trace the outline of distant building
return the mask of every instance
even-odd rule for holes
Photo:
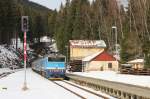
[[[47,36],[44,36],[40,38],[40,42],[51,42],[51,38]]]
[[[20,38],[17,39],[17,43],[16,40],[16,38],[12,38],[11,41],[11,46],[15,48],[16,48],[16,42],[17,44],[17,48],[24,50],[23,49],[23,43]],[[27,45],[27,50],[30,49],[29,46],[28,42]]]
[[[47,36],[44,36],[40,38],[40,43],[44,48],[50,46],[51,42],[51,38]]]
[[[103,71],[107,70],[118,71],[118,62],[116,58],[104,51],[99,51],[101,52],[98,52],[94,54],[89,56],[82,59],[83,67],[83,71]]]
[[[86,57],[95,53],[99,52],[104,51],[104,50],[106,47],[106,45],[104,41],[102,40],[70,40],[69,44],[70,42],[70,60],[81,60]]]
[[[144,59],[134,59],[136,60],[132,60],[126,63],[133,65],[132,66],[132,68],[137,69],[143,69],[144,67]]]

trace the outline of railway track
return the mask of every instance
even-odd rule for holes
[[[78,86],[74,84],[70,83],[66,81],[51,81],[54,83],[59,86],[72,93],[82,99],[110,99],[108,97],[101,95],[86,89]]]
[[[1,74],[0,75],[0,79],[9,75],[10,74],[12,73],[10,72],[5,72]]]
[[[5,77],[9,75],[18,71],[21,71],[23,69],[20,69],[13,71],[14,70],[10,71],[4,72],[0,74],[0,79]]]

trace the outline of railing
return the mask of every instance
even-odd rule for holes
[[[122,68],[121,70],[120,68],[120,73],[124,74],[128,74],[139,75],[150,75],[150,69],[143,69],[139,68],[141,69],[128,68]]]

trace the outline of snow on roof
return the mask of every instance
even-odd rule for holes
[[[47,58],[47,56],[50,57],[65,57],[65,56],[59,53],[54,53],[46,55]]]
[[[106,46],[105,42],[102,40],[70,40],[70,46],[73,47],[94,47],[101,48],[105,48]]]
[[[99,51],[101,52],[98,52],[94,54],[88,56],[82,59],[82,61],[86,61],[84,62],[89,61],[91,60],[97,56],[104,51]]]
[[[50,38],[46,36],[44,36],[40,38],[40,42],[51,42]]]
[[[135,63],[143,63],[144,61],[144,59],[134,59],[136,60],[132,60],[126,63],[132,64]]]

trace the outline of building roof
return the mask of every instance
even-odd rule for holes
[[[40,42],[51,42],[51,40],[48,36],[44,36],[40,38]]]
[[[132,60],[126,63],[132,64],[137,63],[144,63],[144,59],[134,59],[136,60]]]
[[[73,47],[81,47],[84,48],[82,47],[90,48],[88,47],[102,48],[106,48],[106,45],[104,41],[102,40],[70,40],[69,43],[70,41],[70,46]]]
[[[84,58],[82,61],[86,61],[84,62],[89,61],[116,61],[115,57],[114,57],[106,52],[104,51],[100,51],[102,52],[99,52]]]
[[[108,53],[104,51],[98,55],[93,59],[91,60],[96,61],[115,61],[118,60],[114,57],[112,56],[114,55],[111,55]]]
[[[94,58],[101,53],[103,52],[97,52],[97,53],[90,55],[82,59],[82,61],[90,61]]]

